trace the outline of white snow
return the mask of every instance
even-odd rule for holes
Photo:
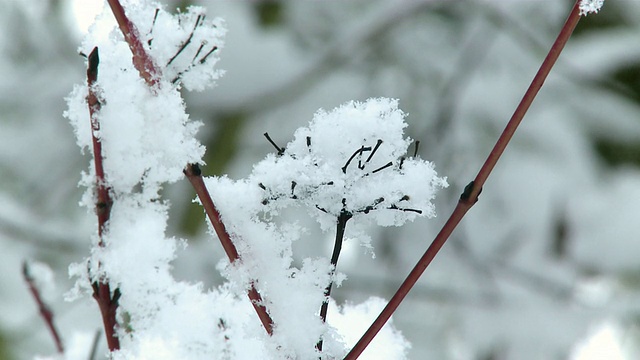
[[[604,1],[605,0],[581,0],[579,6],[580,11],[580,15],[586,15],[590,13],[598,13],[603,5]]]

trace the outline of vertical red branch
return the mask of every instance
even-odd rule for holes
[[[56,327],[53,321],[53,313],[49,308],[44,302],[40,294],[40,291],[35,284],[34,279],[30,273],[28,263],[25,261],[22,268],[23,276],[27,284],[32,295],[38,306],[40,313],[46,324],[54,340],[58,353],[63,354],[64,350],[63,344]]]
[[[474,180],[465,189],[455,209],[441,230],[384,309],[361,338],[347,355],[344,360],[354,360],[358,358],[389,319],[432,261],[466,213],[476,202],[486,180],[495,166],[539,91],[580,19],[579,0],[577,0],[559,34],[515,111],[485,162]]]
[[[100,110],[101,104],[97,94],[96,95],[97,87],[96,85],[98,73],[99,57],[98,49],[96,46],[88,57],[87,79],[89,92],[87,100],[90,114],[94,161],[96,176],[96,212],[98,219],[99,246],[104,247],[103,237],[106,225],[109,219],[112,202],[105,179],[102,150],[100,136],[100,124],[98,115]],[[116,333],[117,326],[116,315],[120,294],[119,289],[115,290],[112,297],[110,285],[105,279],[100,279],[92,284],[94,292],[93,296],[96,300],[100,308],[108,346],[111,351],[119,349],[119,340]]]
[[[133,59],[133,64],[149,87],[154,90],[158,83],[158,79],[161,74],[160,70],[146,51],[141,40],[139,31],[135,25],[128,19],[122,6],[118,0],[107,0],[109,5],[123,35],[131,50]]]
[[[202,178],[200,168],[195,164],[190,164],[185,168],[184,172],[194,188],[204,208],[207,215],[210,220],[223,247],[231,263],[239,259],[239,255],[235,246],[231,240],[224,224],[220,219],[220,215],[211,198]],[[273,321],[262,303],[262,299],[260,295],[252,284],[248,294],[254,308],[267,332],[271,335],[273,332]]]

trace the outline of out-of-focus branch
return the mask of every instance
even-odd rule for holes
[[[58,353],[63,354],[64,350],[63,344],[61,338],[53,321],[53,314],[49,307],[44,302],[40,294],[40,291],[36,285],[33,277],[30,272],[28,263],[24,260],[22,269],[23,277],[27,284],[32,295],[38,306],[40,313],[46,324],[54,340]]]
[[[96,212],[98,219],[99,246],[104,247],[103,237],[106,225],[109,219],[112,202],[105,179],[101,142],[99,136],[100,124],[98,115],[101,107],[101,103],[97,94],[97,84],[99,57],[99,52],[96,46],[88,57],[87,79],[89,91],[87,100],[89,108],[91,124],[94,159],[94,163],[96,174],[96,191],[97,195],[96,204]],[[114,290],[112,297],[110,285],[106,279],[99,279],[92,284],[93,292],[93,296],[96,300],[99,306],[101,313],[109,350],[112,351],[119,349],[119,340],[116,333],[117,322],[116,315],[120,294],[119,289]]]
[[[579,0],[577,0],[559,34],[522,99],[488,157],[473,181],[468,184],[461,196],[455,209],[441,230],[413,269],[378,317],[345,358],[345,360],[353,360],[358,358],[395,311],[418,280],[467,212],[476,202],[486,180],[495,166],[539,91],[580,19]]]

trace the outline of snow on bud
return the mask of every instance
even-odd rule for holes
[[[581,0],[579,5],[580,13],[581,16],[585,16],[590,13],[598,13],[602,6],[603,6],[604,0]]]

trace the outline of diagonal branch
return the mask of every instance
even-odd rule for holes
[[[107,0],[122,33],[123,33],[125,40],[129,45],[133,58],[133,64],[147,84],[152,90],[156,88],[161,72],[159,68],[145,49],[138,30],[136,26],[129,19],[126,15],[124,9],[118,0]]]
[[[202,204],[208,217],[211,222],[218,237],[231,263],[235,262],[239,257],[236,247],[231,240],[224,224],[221,220],[220,215],[205,185],[201,175],[201,170],[197,164],[190,164],[185,168],[184,172],[194,188],[198,197]],[[252,284],[251,288],[248,293],[248,295],[267,333],[271,335],[273,332],[273,322],[262,302],[261,296]]]
[[[565,45],[575,28],[580,18],[580,0],[577,0],[559,34],[515,111],[475,179],[465,188],[455,209],[436,237],[384,309],[370,327],[347,355],[344,360],[352,360],[357,359],[392,315],[432,261],[466,213],[476,202],[486,180],[495,166],[543,84]]]

